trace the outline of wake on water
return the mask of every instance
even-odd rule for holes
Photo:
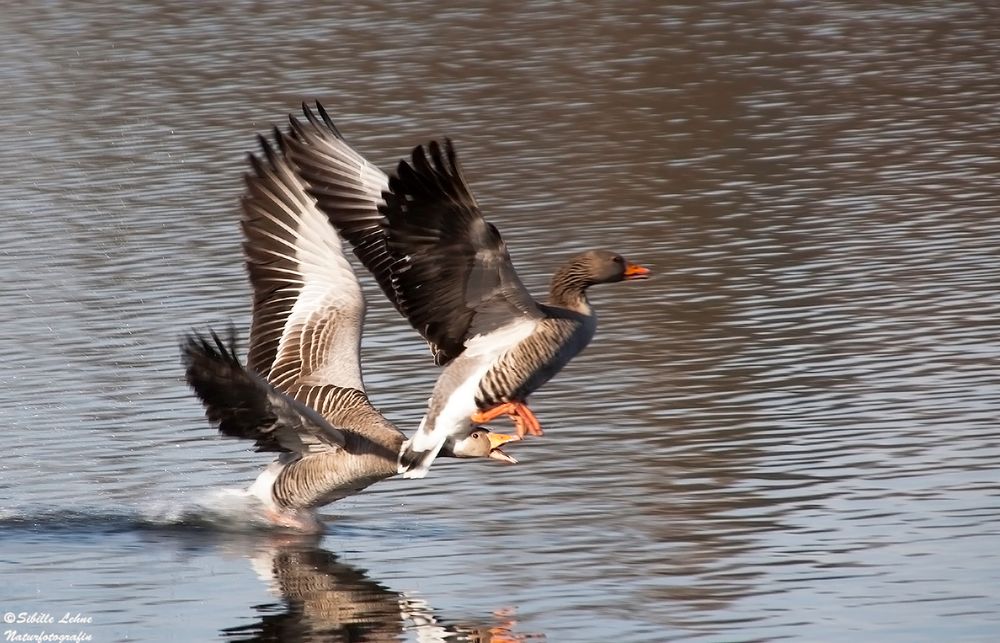
[[[261,502],[242,489],[216,489],[193,497],[164,500],[124,508],[101,506],[68,509],[0,508],[0,527],[16,530],[75,531],[93,531],[115,532],[136,530],[202,529],[226,532],[248,532],[272,530],[272,526],[263,515]]]

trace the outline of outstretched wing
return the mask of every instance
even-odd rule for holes
[[[394,275],[404,314],[415,328],[431,342],[437,364],[445,364],[458,356],[472,337],[485,334],[523,318],[539,319],[543,315],[515,272],[506,247],[496,227],[485,221],[462,175],[451,141],[446,138],[443,146],[435,142],[414,148],[411,162],[401,161],[385,195],[386,204],[382,209],[387,219],[389,251],[401,261],[394,266]]]
[[[361,290],[351,266],[343,255],[340,238],[292,170],[281,149],[275,150],[261,137],[262,158],[250,154],[251,173],[246,175],[246,193],[242,200],[243,247],[254,298],[248,361],[250,368],[264,376],[278,389],[287,392],[293,387],[312,386],[330,386],[364,391],[359,361],[360,339],[365,306]]]
[[[182,360],[185,367],[187,381],[204,404],[207,417],[218,426],[220,432],[229,437],[254,440],[258,451],[311,453],[344,448],[345,435],[330,424],[314,410],[277,390],[257,374],[243,367],[235,353],[235,332],[231,330],[228,345],[213,331],[210,339],[195,334],[187,337],[182,344]]]
[[[396,260],[388,252],[384,227],[385,218],[379,211],[379,206],[383,201],[382,194],[388,187],[388,177],[363,157],[347,143],[323,107],[317,102],[315,114],[305,103],[302,108],[307,122],[303,123],[293,116],[289,117],[291,129],[283,144],[297,171],[302,177],[310,177],[309,192],[337,230],[351,245],[355,254],[374,277],[389,301],[399,310],[399,301],[392,283],[392,267]]]
[[[321,111],[322,121],[306,109],[306,125],[292,119],[294,138],[287,142],[290,158],[316,198],[318,206],[351,243],[365,267],[372,272],[391,302],[429,343],[437,364],[446,364],[463,352],[468,340],[522,318],[536,319],[543,316],[514,271],[507,249],[497,229],[485,221],[461,173],[451,141],[415,147],[410,164],[403,160],[382,195],[383,203],[373,197],[374,181],[366,182],[368,163],[346,144],[329,118]]]

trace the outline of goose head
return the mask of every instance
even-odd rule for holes
[[[462,458],[489,458],[511,463],[517,463],[516,459],[506,454],[500,449],[502,445],[520,440],[519,436],[491,432],[484,427],[473,426],[469,434],[463,439],[450,441],[442,448],[440,455]]]
[[[576,256],[572,261],[580,273],[583,281],[588,285],[604,283],[611,283],[628,280],[648,279],[651,270],[629,262],[620,254],[606,250],[591,250]]]

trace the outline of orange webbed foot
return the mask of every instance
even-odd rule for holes
[[[527,433],[531,435],[540,436],[544,434],[537,418],[527,405],[522,403],[517,403],[514,413],[509,414],[516,426],[518,435],[522,437]]]
[[[471,421],[478,424],[485,424],[502,415],[506,415],[511,418],[514,423],[518,436],[522,437],[526,434],[539,436],[543,434],[540,424],[535,415],[526,404],[519,402],[505,402],[484,411],[478,411],[470,416]]]

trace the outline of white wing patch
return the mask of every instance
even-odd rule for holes
[[[261,311],[252,324],[264,336],[277,338],[276,354],[268,368],[267,379],[281,391],[295,385],[331,385],[364,391],[359,359],[360,343],[365,306],[361,289],[354,272],[344,254],[340,237],[306,191],[306,187],[282,157],[274,157],[274,165],[249,180],[255,181],[245,219],[247,253],[257,270],[258,278],[252,280],[256,296],[255,316]],[[356,181],[372,181],[371,173],[358,167]]]
[[[475,335],[465,342],[466,349],[463,354],[484,359],[488,359],[491,363],[497,358],[531,335],[537,327],[539,320],[532,318],[521,318],[488,333]]]
[[[276,359],[271,371],[273,384],[280,389],[292,383],[319,385],[327,384],[364,390],[359,363],[360,336],[365,306],[363,296],[355,274],[343,254],[340,238],[321,212],[311,205],[295,215],[293,222],[298,224],[294,230],[277,220],[272,220],[273,224],[282,227],[286,233],[280,241],[291,246],[286,257],[297,269],[285,271],[284,280],[297,287],[298,293],[285,320]]]

